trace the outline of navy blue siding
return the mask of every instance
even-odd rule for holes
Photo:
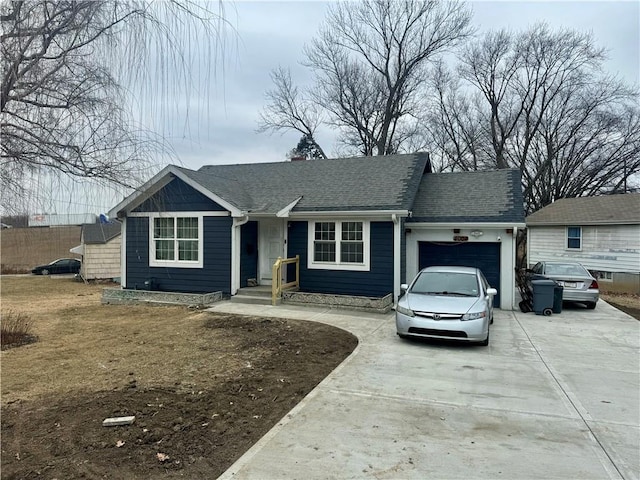
[[[288,258],[300,255],[300,288],[303,292],[381,297],[393,292],[393,222],[372,222],[370,230],[371,263],[369,272],[351,271],[307,269],[308,227],[308,222],[290,222],[288,232]]]
[[[247,287],[247,280],[250,278],[257,278],[258,252],[258,222],[252,221],[241,226],[240,278],[240,287]]]
[[[149,219],[145,217],[129,217],[127,220],[126,237],[126,289],[145,289],[145,281],[152,278],[157,290],[196,293],[205,293],[219,291],[230,295],[231,263],[231,231],[232,219],[228,217],[203,217],[203,256],[203,268],[187,268],[149,267]]]
[[[476,242],[457,243],[451,242],[419,242],[419,269],[436,265],[451,266],[467,266],[479,268],[483,273],[490,286],[497,289],[498,293],[494,298],[494,306],[500,308],[500,243]]]
[[[218,204],[188,185],[178,178],[174,178],[172,181],[139,206],[133,211],[140,212],[169,212],[192,211],[224,211],[225,209]]]

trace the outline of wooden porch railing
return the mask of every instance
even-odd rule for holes
[[[272,268],[272,305],[276,305],[277,300],[281,298],[283,290],[291,288],[299,288],[299,280],[300,272],[299,261],[300,257],[296,254],[296,258],[283,259],[279,256]],[[285,283],[282,280],[282,266],[286,265],[295,263],[296,267],[295,280]]]

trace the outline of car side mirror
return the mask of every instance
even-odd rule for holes
[[[492,296],[494,296],[498,294],[497,289],[493,288],[488,288],[487,291],[487,295]]]
[[[401,291],[406,291],[408,288],[408,284],[401,284],[400,287]]]

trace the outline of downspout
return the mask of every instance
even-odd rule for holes
[[[240,227],[249,221],[249,216],[245,214],[240,217],[235,217],[232,219],[231,242],[231,295],[235,295],[240,287],[240,263],[241,241]]]
[[[516,269],[518,264],[517,259],[518,250],[517,249],[517,240],[518,230],[517,226],[513,226],[512,249],[512,261],[514,262]],[[516,281],[516,272],[514,267],[511,273],[512,274],[511,283],[512,293],[511,310],[516,310],[516,288],[517,290]]]
[[[393,267],[393,287],[394,309],[397,304],[400,294],[400,286],[401,278],[400,280],[401,267],[400,269],[401,261],[401,221],[395,213],[391,215],[394,226],[394,242],[393,247],[394,251],[393,254],[394,258]]]
[[[126,262],[127,244],[126,240],[127,236],[127,218],[125,215],[122,220],[121,233],[121,239],[120,252],[121,256],[120,261],[121,272],[120,277],[120,288],[125,289],[127,284],[126,271],[127,264]]]

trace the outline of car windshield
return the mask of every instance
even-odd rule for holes
[[[576,264],[547,264],[545,268],[545,275],[574,276],[587,276],[588,272],[580,265]]]
[[[411,289],[412,293],[436,295],[471,296],[479,296],[479,288],[477,278],[475,274],[452,272],[422,272],[416,280]]]

